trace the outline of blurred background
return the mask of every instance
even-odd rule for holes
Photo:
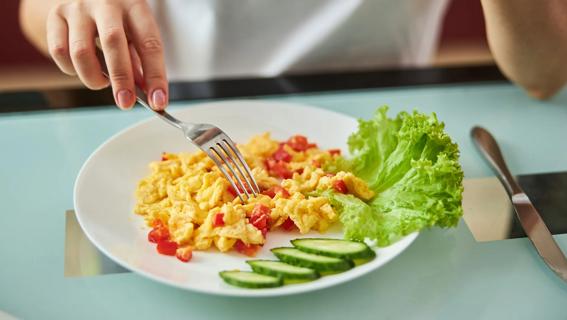
[[[28,43],[19,29],[18,12],[19,0],[8,0],[3,2],[3,8],[0,12],[0,41],[3,45],[0,63],[0,90],[8,90],[44,88],[70,86],[68,87],[80,86],[78,79],[64,75],[54,66],[49,59],[42,55]],[[445,16],[438,50],[432,62],[432,66],[441,66],[483,64],[492,63],[492,58],[486,40],[484,23],[480,1],[460,0],[452,0]]]

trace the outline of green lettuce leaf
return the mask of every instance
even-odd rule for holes
[[[387,117],[388,106],[378,108],[372,120],[359,120],[359,129],[349,137],[348,143],[352,158],[347,160],[349,170],[367,182],[377,195],[367,203],[352,196],[338,194],[330,192],[326,194],[339,213],[343,224],[346,238],[355,240],[374,239],[381,246],[386,246],[408,234],[430,226],[451,227],[457,224],[463,212],[461,204],[463,174],[459,162],[459,148],[444,131],[444,124],[438,120],[435,114],[427,115],[414,111],[413,113],[401,112],[393,120]]]

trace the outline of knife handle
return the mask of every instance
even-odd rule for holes
[[[497,175],[499,179],[504,186],[509,196],[511,197],[515,194],[522,193],[523,191],[510,172],[507,166],[497,143],[493,136],[485,129],[476,125],[471,131],[471,137],[475,143],[476,146],[487,161],[493,170]]]

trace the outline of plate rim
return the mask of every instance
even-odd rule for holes
[[[232,297],[267,297],[284,296],[312,292],[342,284],[376,271],[407,250],[419,235],[419,231],[413,232],[399,239],[396,243],[406,242],[398,253],[389,257],[376,266],[365,264],[342,273],[341,276],[325,282],[312,281],[307,283],[290,285],[276,288],[256,290],[237,288],[233,290],[225,290],[205,289],[197,287],[188,287],[176,282],[161,278],[151,273],[130,265],[123,261],[106,250],[87,229],[81,217],[78,203],[77,194],[83,176],[87,167],[100,150],[127,132],[145,124],[161,120],[154,117],[149,117],[136,122],[120,130],[108,138],[95,149],[91,153],[83,163],[74,181],[73,194],[73,204],[76,218],[82,230],[91,243],[100,251],[114,262],[135,274],[145,277],[154,281],[187,291],[217,296]],[[189,109],[198,108],[225,107],[226,105],[247,103],[260,106],[268,104],[297,108],[305,108],[335,114],[356,120],[356,118],[340,112],[306,104],[275,100],[235,99],[233,100],[213,101],[200,103],[178,104],[179,109],[171,110],[170,113],[174,115]]]

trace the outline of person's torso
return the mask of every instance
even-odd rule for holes
[[[176,0],[160,1],[150,1],[163,37],[169,78],[180,80],[194,80],[246,76],[271,76],[283,73],[301,73],[319,71],[353,70],[391,66],[414,66],[428,64],[435,49],[441,21],[448,0],[311,0],[307,1],[251,0]]]

